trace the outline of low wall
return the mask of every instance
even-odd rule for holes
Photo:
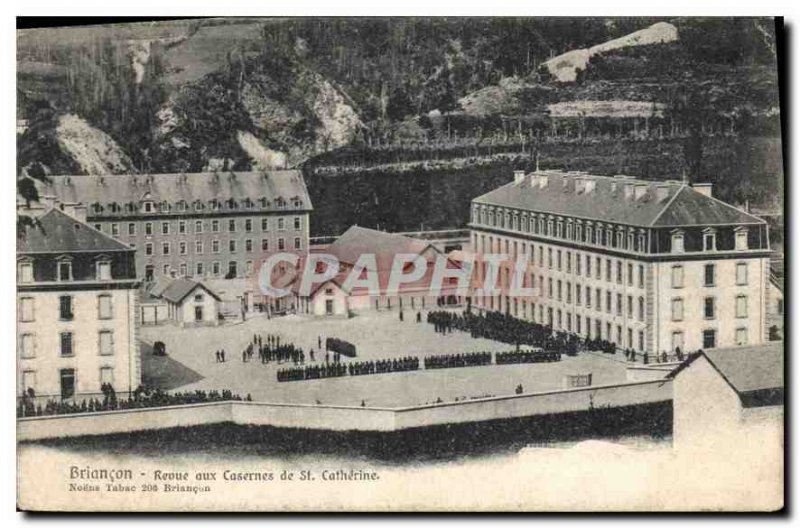
[[[667,401],[672,399],[672,380],[656,380],[643,382],[580,388],[403,408],[389,408],[286,404],[235,401],[167,407],[52,416],[21,418],[17,419],[17,438],[21,441],[39,440],[49,438],[122,433],[147,430],[231,422],[236,424],[339,431],[373,431],[388,432],[423,427],[567,413],[603,407],[618,407]]]
[[[231,402],[214,402],[210,403],[177,406],[84,413],[23,418],[17,419],[17,438],[21,441],[61,437],[123,433],[173,427],[184,427],[231,421]]]

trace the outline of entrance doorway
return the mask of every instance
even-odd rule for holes
[[[194,312],[195,322],[199,322],[203,321],[203,307],[201,306],[195,306],[194,308]]]
[[[326,311],[326,315],[333,315],[333,299],[329,299],[325,301]]]
[[[60,379],[61,399],[64,400],[72,398],[75,394],[75,369],[62,369],[60,372]]]

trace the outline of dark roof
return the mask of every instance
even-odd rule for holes
[[[161,293],[160,296],[168,301],[175,303],[180,303],[194,290],[199,287],[218,300],[220,300],[219,296],[200,282],[195,281],[183,278],[176,278],[171,281]]]
[[[609,177],[572,172],[552,171],[539,171],[525,176],[522,181],[509,183],[478,197],[473,201],[480,203],[606,222],[647,227],[735,224],[764,224],[765,221],[709,196],[704,195],[685,183],[674,181],[645,181],[625,176]],[[647,189],[639,199],[625,197],[625,184],[639,185]],[[593,181],[595,186],[591,192],[579,191],[576,186],[577,181]],[[535,184],[538,176],[547,177],[547,185],[543,187]],[[657,189],[660,185],[666,192],[661,200],[657,200]]]
[[[191,206],[196,199],[206,203],[215,198],[222,203],[230,199],[239,201],[248,198],[257,203],[262,196],[269,201],[268,210],[309,210],[313,207],[301,172],[296,170],[281,170],[279,171],[198,173],[141,175],[104,175],[100,176],[72,175],[50,176],[48,183],[37,185],[41,196],[51,195],[66,203],[83,203],[89,206],[94,203],[105,205],[113,202],[118,204],[137,203],[149,195],[149,199],[157,203],[164,201],[173,204],[183,200]],[[286,203],[283,208],[278,208],[274,202],[280,196]],[[299,198],[301,206],[293,206],[293,198]]]
[[[22,236],[17,238],[17,254],[48,252],[64,253],[80,251],[134,251],[134,249],[106,235],[87,224],[57,209],[51,209],[38,218],[37,224],[32,227],[26,227]]]
[[[375,254],[377,270],[390,270],[395,255],[402,253],[419,254],[425,251],[428,247],[432,247],[429,242],[420,240],[402,235],[383,232],[357,226],[352,226],[333,243],[328,246],[324,252],[335,256],[341,262],[353,265],[362,254]]]
[[[714,349],[693,354],[667,376],[673,378],[699,358],[704,356],[735,391],[742,397],[754,392],[783,390],[784,384],[784,342],[772,342],[764,345]]]

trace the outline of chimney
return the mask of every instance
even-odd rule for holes
[[[712,191],[713,183],[693,183],[692,186],[694,190],[708,197],[712,197]]]
[[[656,187],[656,201],[660,202],[664,201],[669,195],[670,185],[666,184],[658,184]]]
[[[632,199],[634,195],[634,184],[632,183],[625,183],[624,186],[624,197],[627,201],[628,200]]]
[[[543,174],[539,176],[539,188],[542,189],[546,187],[547,187],[549,178],[548,177],[548,176]]]
[[[525,171],[523,170],[515,170],[514,173],[514,180],[515,184],[519,184],[523,182],[525,175]]]
[[[643,198],[646,193],[648,188],[648,184],[644,183],[637,183],[634,187],[634,196],[635,200],[639,200]]]
[[[585,178],[585,193],[588,194],[593,193],[596,186],[596,180],[593,178]]]

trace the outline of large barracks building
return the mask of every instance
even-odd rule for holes
[[[88,223],[102,232],[136,249],[136,268],[144,279],[150,280],[158,276],[182,276],[196,278],[245,278],[257,274],[259,261],[272,251],[307,253],[309,241],[309,216],[312,206],[301,172],[292,170],[260,172],[220,172],[180,174],[78,176],[52,176],[49,183],[38,189],[43,201],[85,206]]]
[[[583,335],[605,339],[623,347],[649,353],[673,352],[679,346],[682,351],[763,343],[766,339],[765,298],[769,276],[769,244],[767,223],[713,197],[710,183],[690,185],[679,181],[651,182],[624,176],[605,177],[576,172],[538,171],[528,174],[518,171],[512,182],[474,199],[471,206],[471,245],[477,254],[507,254],[513,262],[522,253],[530,258],[523,285],[536,293],[529,297],[515,297],[506,289],[514,277],[509,265],[502,265],[499,274],[500,294],[472,298],[476,309],[504,311],[520,318]],[[487,271],[486,263],[477,263],[476,276],[482,281]]]

